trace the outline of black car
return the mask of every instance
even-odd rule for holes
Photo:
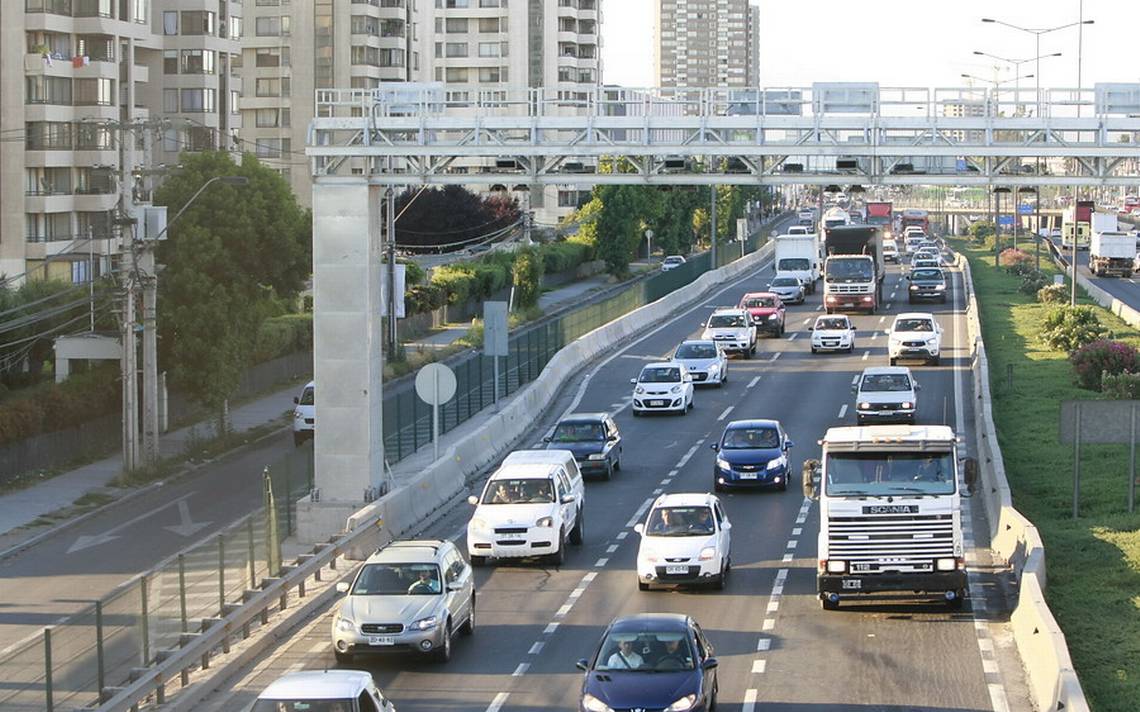
[[[620,433],[616,424],[608,413],[579,413],[570,415],[560,421],[550,436],[543,438],[549,449],[568,450],[572,452],[583,476],[598,475],[608,480],[612,477],[614,472],[621,469],[622,442]]]
[[[907,278],[910,282],[908,290],[908,302],[913,303],[920,300],[935,300],[945,304],[947,299],[948,284],[942,269],[930,267],[921,267],[911,271]]]
[[[700,627],[691,617],[682,614],[648,613],[614,619],[607,628],[592,658],[579,660],[578,667],[585,671],[579,706],[580,712],[604,712],[608,710],[683,710],[694,712],[706,712],[715,709],[718,686],[716,670],[717,664],[713,649]]]

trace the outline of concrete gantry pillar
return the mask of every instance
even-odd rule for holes
[[[370,186],[365,178],[326,177],[316,179],[313,186],[313,255],[315,408],[318,420],[315,444],[315,483],[320,499],[310,506],[327,512],[313,521],[326,519],[338,532],[345,522],[344,514],[364,504],[368,491],[377,492],[385,473],[382,431],[382,388],[381,269],[382,247],[381,203],[383,188]]]

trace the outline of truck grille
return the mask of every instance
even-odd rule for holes
[[[934,559],[955,557],[953,514],[935,515],[895,515],[843,517],[829,518],[828,523],[829,558],[847,561],[853,568],[860,564],[872,565],[864,572],[893,571],[906,572],[931,571]]]
[[[838,294],[869,294],[873,291],[869,286],[865,285],[849,284],[836,284],[827,286],[828,291]]]

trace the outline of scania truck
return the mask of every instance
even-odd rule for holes
[[[841,309],[864,310],[873,314],[881,302],[885,265],[879,240],[879,229],[863,225],[842,225],[825,230],[824,243],[825,257],[824,270],[824,306],[828,314]]]
[[[864,594],[901,593],[937,596],[952,608],[960,608],[968,593],[965,547],[962,532],[962,500],[972,489],[977,477],[977,461],[970,459],[963,462],[965,494],[958,478],[957,438],[948,426],[877,425],[873,426],[829,428],[823,439],[821,460],[804,462],[803,493],[820,501],[820,529],[818,535],[817,591],[822,608],[834,611],[843,598]]]

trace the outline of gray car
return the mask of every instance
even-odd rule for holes
[[[408,654],[429,655],[442,662],[449,661],[452,651],[452,639],[456,633],[472,634],[475,626],[475,590],[472,570],[454,545],[448,540],[417,540],[393,542],[368,558],[351,584],[339,583],[336,590],[347,594],[338,607],[332,623],[334,653],[338,662],[351,662],[355,655],[404,653]]]
[[[799,304],[803,304],[805,297],[805,289],[802,283],[796,277],[786,276],[776,276],[768,286],[769,291],[779,295],[782,301],[786,303]]]

